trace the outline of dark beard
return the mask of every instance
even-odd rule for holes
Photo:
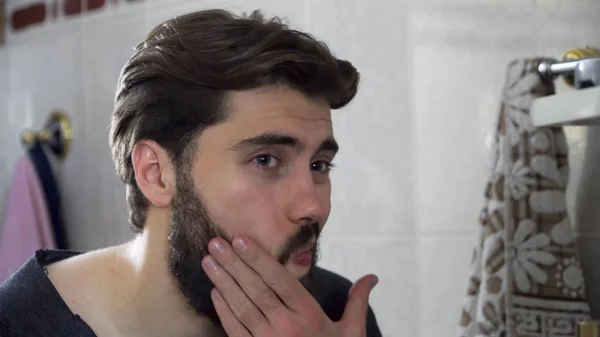
[[[170,243],[169,260],[169,268],[176,282],[179,289],[196,314],[207,317],[218,326],[221,326],[218,316],[213,305],[210,293],[214,285],[202,268],[201,260],[208,254],[208,244],[214,237],[221,237],[231,244],[232,238],[218,228],[208,214],[200,196],[193,189],[193,181],[187,172],[179,172],[177,182],[177,192],[173,200],[169,239]],[[305,288],[311,293],[311,279],[312,271],[318,259],[318,240],[320,232],[318,222],[307,225],[301,226],[297,232],[289,238],[283,246],[278,250],[277,259],[281,264],[285,264],[296,250],[303,247],[312,239],[316,239],[315,247],[312,252],[312,265],[307,275],[300,279]]]

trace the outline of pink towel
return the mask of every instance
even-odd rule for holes
[[[23,264],[34,255],[35,251],[43,248],[52,249],[56,247],[43,190],[34,167],[29,157],[25,155],[17,163],[5,211],[5,219],[0,225],[0,283],[6,279]]]

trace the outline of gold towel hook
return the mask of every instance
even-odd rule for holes
[[[65,159],[69,153],[73,136],[72,125],[66,113],[59,111],[53,111],[49,117],[43,129],[38,132],[31,130],[26,130],[21,133],[21,141],[25,146],[30,147],[34,145],[38,141],[48,146],[59,159]]]

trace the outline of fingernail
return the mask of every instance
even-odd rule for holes
[[[219,291],[215,288],[214,287],[213,294],[216,299],[223,300],[223,298]]]
[[[378,284],[379,280],[380,279],[376,278],[372,281],[371,286],[371,290]]]
[[[211,256],[207,256],[203,261],[204,266],[207,268],[211,270],[217,270],[218,268],[216,261]]]
[[[224,250],[224,248],[221,242],[217,240],[213,240],[210,244],[211,252],[215,254],[222,253]]]
[[[239,238],[235,238],[232,243],[233,247],[238,251],[242,252],[246,250],[247,249],[247,245],[245,241],[243,239]]]

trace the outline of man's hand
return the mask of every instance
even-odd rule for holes
[[[309,337],[365,337],[369,294],[378,281],[375,275],[365,275],[355,283],[350,290],[348,300],[342,319],[338,322],[331,321],[298,279],[253,241],[247,238],[236,238],[233,242],[233,249],[224,239],[216,238],[209,245],[210,254],[203,261],[203,268],[216,287],[212,291],[212,299],[223,326],[229,337]]]

